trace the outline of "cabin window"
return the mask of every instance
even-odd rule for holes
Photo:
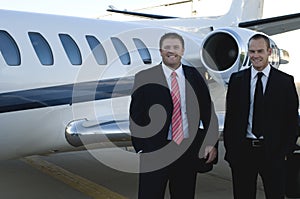
[[[119,38],[113,37],[111,39],[115,49],[120,59],[122,64],[125,65],[130,65],[131,62],[129,53],[126,47],[122,41]]]
[[[53,60],[53,54],[49,45],[45,38],[40,34],[35,32],[29,32],[28,34],[31,41],[33,47],[38,57],[41,64],[44,65],[53,65],[54,61]]]
[[[0,52],[2,55],[7,65],[12,66],[17,66],[21,64],[21,61],[20,52],[16,43],[12,37],[6,31],[0,30]]]
[[[107,63],[107,56],[104,49],[102,45],[98,40],[98,39],[93,36],[87,35],[86,38],[90,48],[91,49],[94,56],[98,65],[106,65]]]
[[[82,63],[82,59],[80,51],[77,45],[73,39],[69,35],[65,34],[59,34],[59,37],[63,46],[64,49],[72,65],[81,65]]]
[[[144,43],[140,39],[134,38],[133,39],[134,43],[136,47],[138,50],[139,54],[142,59],[145,65],[146,64],[151,64],[152,62],[150,53],[148,49]]]

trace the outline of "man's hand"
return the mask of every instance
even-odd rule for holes
[[[205,151],[204,158],[207,159],[206,163],[211,163],[217,156],[217,149],[213,146],[206,146]]]

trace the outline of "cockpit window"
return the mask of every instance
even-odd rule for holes
[[[98,39],[93,36],[87,35],[86,38],[92,52],[96,60],[99,65],[106,65],[107,63],[107,57],[104,49],[102,45],[98,40]]]
[[[72,65],[81,65],[82,63],[82,59],[80,51],[77,45],[73,39],[72,39],[70,35],[64,34],[59,34],[60,39],[66,53]]]
[[[115,49],[123,65],[130,65],[131,61],[129,53],[126,47],[122,41],[119,38],[113,37],[111,39]]]
[[[140,39],[134,38],[133,39],[134,43],[137,48],[140,55],[145,65],[146,64],[151,64],[152,62],[150,53],[148,49],[144,43]]]
[[[7,65],[12,66],[17,66],[21,64],[21,61],[20,52],[16,43],[12,37],[6,31],[0,30],[0,51]]]
[[[50,47],[48,43],[44,37],[40,34],[36,32],[29,32],[28,34],[31,41],[33,47],[38,57],[41,64],[44,65],[53,65],[54,61],[53,60],[53,55]]]

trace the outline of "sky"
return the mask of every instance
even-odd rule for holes
[[[159,5],[168,2],[174,2],[174,0],[0,0],[0,8],[3,9],[26,11],[55,14],[84,17],[93,18],[105,14],[107,9],[109,5],[112,5],[118,9],[124,10],[122,9],[134,10],[134,9],[147,7],[153,5]],[[298,5],[298,0],[265,0],[265,4],[264,8],[265,12],[264,16],[266,17],[284,14],[300,12],[300,9]],[[212,5],[220,5],[209,11],[211,12],[217,9],[222,9],[224,3],[232,1],[230,0],[202,0],[200,1],[212,2]]]
[[[16,10],[25,11],[29,11],[43,13],[58,14],[63,15],[84,17],[93,18],[106,13],[106,8],[107,10],[109,5],[112,5],[119,9],[134,9],[146,6],[156,5],[165,2],[170,2],[170,0],[0,0],[0,8],[3,9]]]
[[[167,2],[173,2],[176,0],[0,0],[0,8],[3,9],[25,11],[44,13],[74,16],[92,18],[96,18],[108,14],[107,10],[111,4],[118,9],[122,10],[126,9],[130,11],[140,8],[143,8],[155,5],[160,5]],[[271,37],[276,43],[279,48],[286,49],[290,52],[290,64],[282,66],[282,69],[287,72],[294,75],[299,82],[300,80],[300,56],[298,55],[299,47],[295,44],[300,43],[299,33],[300,35],[300,30],[273,36]],[[295,13],[300,13],[299,0],[264,0],[264,11],[263,18],[265,18]],[[223,10],[223,8],[228,8],[231,0],[200,0],[206,3],[211,9],[206,10],[208,13],[213,15],[213,12]],[[152,13],[155,14],[160,14],[172,16],[177,16],[176,14],[181,13],[174,9],[173,13]]]

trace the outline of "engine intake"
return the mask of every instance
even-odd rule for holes
[[[202,53],[204,63],[208,66],[213,70],[220,71],[224,71],[232,67],[235,63],[238,57],[239,49],[238,45],[234,38],[229,34],[222,32],[218,32],[209,37],[204,43],[203,48],[206,50],[203,50],[203,55]]]
[[[219,83],[223,84],[227,84],[232,73],[248,68],[251,64],[249,59],[247,55],[247,45],[249,38],[257,32],[251,30],[238,28],[221,28],[223,29],[218,29],[212,32],[205,37],[202,43],[202,47],[200,53],[201,61],[209,74],[213,79]],[[280,64],[284,64],[288,63],[289,56],[287,51],[279,49],[276,45],[275,42],[270,39],[270,44],[272,49],[272,53],[269,60],[273,67],[278,68]]]

